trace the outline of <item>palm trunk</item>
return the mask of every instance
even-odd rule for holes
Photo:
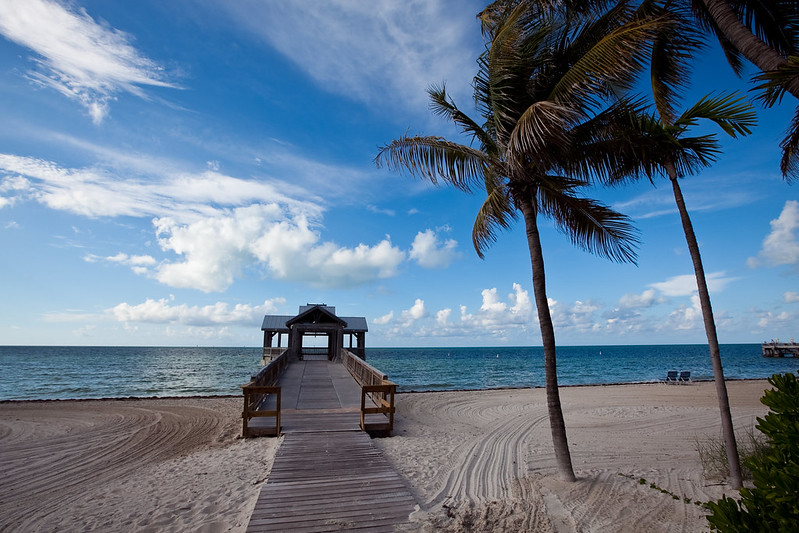
[[[702,0],[709,13],[719,28],[736,49],[753,64],[763,72],[773,71],[788,64],[786,59],[750,31],[739,19],[727,0]],[[798,99],[799,97],[799,79],[794,78],[785,88]]]
[[[569,449],[559,393],[557,373],[555,336],[547,298],[543,254],[537,224],[537,212],[529,196],[521,194],[518,203],[524,219],[532,269],[532,279],[545,360],[545,377],[547,404],[556,461],[560,476],[565,481],[576,481]]]
[[[729,468],[731,486],[735,489],[740,489],[742,485],[742,478],[740,462],[723,371],[717,334],[705,275],[698,244],[677,178],[676,171],[673,164],[667,164],[666,168],[671,182],[675,199],[681,219],[688,247],[693,264],[706,334],[708,342],[721,418],[722,432]]]

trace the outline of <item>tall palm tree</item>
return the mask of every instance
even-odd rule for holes
[[[575,481],[558,390],[555,334],[547,299],[544,261],[539,229],[539,217],[547,217],[578,246],[618,262],[635,262],[636,235],[627,218],[602,204],[580,195],[580,189],[594,178],[611,175],[621,154],[613,130],[627,104],[614,100],[615,89],[630,87],[646,56],[647,47],[660,23],[643,17],[627,1],[615,2],[606,9],[576,9],[571,2],[557,2],[539,9],[535,2],[499,2],[480,14],[488,47],[478,60],[479,70],[474,82],[475,100],[483,121],[481,125],[457,108],[443,87],[429,89],[432,111],[454,122],[472,140],[469,145],[434,136],[404,136],[381,148],[375,162],[435,183],[444,182],[466,191],[485,189],[486,196],[473,226],[473,245],[480,257],[502,229],[508,228],[519,213],[523,219],[532,270],[532,281],[544,353],[547,405],[558,471],[564,480]]]
[[[704,47],[705,41],[700,29],[692,20],[695,16],[701,20],[702,14],[688,9],[684,2],[667,0],[661,4],[655,4],[652,9],[669,15],[674,25],[655,39],[650,62],[650,77],[656,113],[638,117],[642,135],[633,144],[632,149],[642,151],[637,161],[651,179],[653,172],[660,171],[669,178],[680,216],[694,269],[706,336],[712,364],[722,427],[722,432],[730,473],[730,484],[735,488],[740,488],[742,481],[740,462],[730,409],[715,322],[698,244],[677,178],[710,164],[719,151],[714,137],[685,137],[686,131],[702,118],[718,123],[728,135],[747,134],[754,123],[754,114],[750,106],[731,96],[706,97],[677,117],[675,109],[680,100],[679,96],[690,80],[690,65],[693,52]],[[735,50],[727,50],[732,65],[737,57]],[[700,0],[694,0],[693,4],[701,4]]]
[[[719,343],[700,250],[679,183],[679,179],[711,164],[720,152],[715,135],[689,136],[688,131],[702,119],[712,121],[730,136],[747,135],[755,122],[755,114],[750,104],[732,94],[713,97],[704,97],[673,120],[666,120],[661,113],[639,114],[631,119],[637,123],[631,131],[639,132],[628,139],[632,151],[640,150],[637,167],[651,179],[657,174],[665,175],[670,181],[693,265],[705,330],[711,358],[722,425],[722,431],[729,468],[731,487],[738,489],[743,485],[740,464],[721,359]],[[619,168],[619,175],[630,174],[629,169]]]

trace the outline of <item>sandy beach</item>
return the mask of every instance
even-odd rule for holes
[[[431,531],[707,531],[703,509],[693,502],[719,498],[728,488],[716,479],[704,479],[695,440],[719,436],[718,409],[712,382],[686,385],[645,384],[562,388],[561,394],[577,483],[563,483],[556,475],[543,388],[469,392],[410,393],[398,395],[395,437],[373,440],[407,482],[419,504],[408,530]],[[103,400],[0,403],[0,531],[244,531],[262,483],[266,480],[280,439],[239,439],[241,398],[188,398],[141,400]],[[730,381],[728,387],[736,430],[743,434],[766,410],[759,401],[767,381]]]

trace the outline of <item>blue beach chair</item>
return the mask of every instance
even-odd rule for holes
[[[670,370],[667,372],[667,376],[664,381],[666,383],[676,383],[678,379],[678,371],[674,370]]]
[[[689,371],[681,371],[679,375],[678,381],[681,383],[687,383],[691,382],[691,372]]]

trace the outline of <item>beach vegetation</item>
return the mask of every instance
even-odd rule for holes
[[[746,458],[745,463],[752,473],[754,486],[741,488],[739,499],[725,496],[718,501],[706,504],[709,510],[708,521],[713,529],[727,533],[756,531],[793,532],[799,523],[799,434],[799,381],[794,374],[777,374],[768,379],[773,388],[765,392],[761,402],[769,408],[769,413],[763,418],[758,418],[757,428],[765,436],[768,446],[765,453]]]
[[[703,472],[704,478],[708,480],[726,480],[729,476],[729,464],[724,439],[719,436],[695,437],[695,445]],[[765,454],[768,450],[768,444],[764,436],[752,426],[748,426],[743,433],[737,435],[738,450],[741,461],[741,473],[744,481],[749,481],[753,478],[751,470],[746,466],[748,458]]]
[[[437,184],[443,182],[466,192],[485,191],[485,198],[476,215],[472,235],[474,247],[480,258],[501,232],[522,216],[532,270],[532,282],[544,354],[547,406],[558,471],[564,480],[575,480],[558,390],[555,335],[546,289],[544,262],[539,223],[547,218],[578,247],[618,262],[635,263],[637,235],[628,218],[603,204],[584,195],[584,188],[632,164],[621,160],[629,155],[617,129],[630,126],[627,116],[641,104],[618,96],[631,88],[644,65],[653,38],[667,21],[647,14],[643,8],[624,1],[599,3],[522,1],[496,1],[479,15],[486,43],[473,84],[475,101],[482,120],[475,120],[456,106],[443,86],[429,88],[432,112],[453,122],[472,141],[467,144],[436,136],[405,135],[380,148],[376,163]]]

